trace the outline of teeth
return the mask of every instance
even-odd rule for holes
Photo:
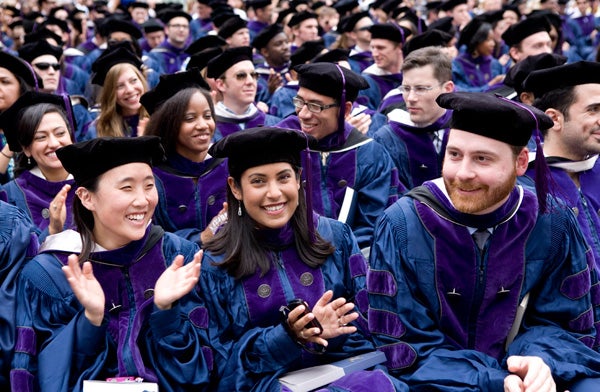
[[[282,204],[275,206],[265,206],[265,209],[268,211],[273,212],[278,211],[282,209],[284,205]]]
[[[144,214],[133,214],[126,217],[130,220],[134,220],[135,221],[142,220],[144,218]]]

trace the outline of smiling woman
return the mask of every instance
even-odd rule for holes
[[[207,260],[203,264],[200,284],[210,316],[209,333],[217,338],[211,341],[214,350],[219,391],[244,390],[282,390],[277,378],[289,371],[327,363],[372,351],[373,347],[364,330],[366,303],[362,301],[364,297],[366,262],[349,227],[343,223],[317,215],[308,207],[300,179],[301,163],[300,152],[317,141],[301,132],[282,128],[263,127],[247,129],[228,136],[211,147],[210,155],[229,158],[228,221],[205,247]],[[362,387],[368,384],[378,391],[393,391],[392,381],[381,371],[361,371],[356,378],[344,377],[335,382],[331,390],[360,390],[355,383],[359,379]],[[303,299],[298,307],[286,306],[295,298]],[[405,390],[400,382],[397,391]],[[280,313],[282,307],[289,312]]]
[[[162,144],[166,152],[167,160],[153,168],[156,178],[156,185],[159,196],[159,203],[154,216],[154,222],[169,231],[201,245],[212,237],[220,224],[227,219],[226,211],[223,207],[226,200],[227,163],[225,159],[216,159],[207,154],[215,129],[214,111],[208,85],[195,67],[194,68],[188,71],[170,75],[163,75],[158,85],[142,97],[142,103],[152,114],[146,130],[148,135],[160,136]]]
[[[143,135],[148,115],[140,102],[140,98],[148,89],[147,81],[142,71],[142,61],[132,52],[123,45],[108,49],[94,62],[92,69],[95,73],[92,79],[92,83],[103,86],[99,98],[101,112],[96,120],[91,123],[87,132],[100,137],[107,136],[125,136],[132,137]]]
[[[16,153],[15,179],[2,186],[2,190],[8,202],[27,212],[35,225],[41,242],[50,234],[56,234],[66,228],[72,227],[71,209],[74,193],[71,189],[73,180],[56,156],[56,149],[73,143],[73,120],[71,116],[72,110],[69,99],[52,94],[28,92],[23,95],[7,110],[1,114],[0,118],[10,149]]]
[[[12,389],[21,391],[40,390],[65,391],[80,390],[83,381],[91,379],[102,380],[108,377],[140,377],[147,381],[159,384],[161,391],[203,391],[208,383],[212,365],[212,355],[206,347],[205,312],[195,287],[198,280],[202,255],[195,244],[168,233],[149,223],[158,200],[151,166],[163,158],[163,151],[157,137],[144,136],[137,138],[100,138],[63,147],[56,152],[64,167],[73,174],[77,187],[73,210],[79,233],[69,230],[48,238],[42,247],[40,254],[30,261],[20,276],[17,304],[17,345],[20,349],[14,358],[11,373]]]

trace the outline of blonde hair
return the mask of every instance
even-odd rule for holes
[[[148,89],[147,81],[143,73],[137,68],[131,64],[127,63],[119,63],[110,68],[106,76],[105,81],[99,99],[101,110],[96,123],[97,137],[110,136],[122,137],[127,136],[126,128],[120,107],[117,103],[117,85],[119,77],[126,71],[132,69],[141,82],[145,93]],[[143,106],[139,110],[139,115],[140,119],[148,117],[148,113]]]

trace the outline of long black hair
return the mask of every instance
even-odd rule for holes
[[[228,212],[228,222],[215,235],[212,240],[206,243],[204,248],[215,254],[224,254],[224,261],[218,264],[237,280],[246,276],[251,275],[260,270],[262,276],[271,268],[271,258],[267,249],[260,245],[256,237],[256,223],[245,211],[228,186],[227,190]],[[294,243],[301,260],[310,267],[317,267],[323,264],[329,255],[335,251],[334,245],[322,238],[315,230],[314,242],[310,237],[308,227],[312,222],[307,222],[306,203],[304,190],[302,185],[299,190],[299,203],[290,221],[294,234]],[[300,167],[294,167],[297,181],[300,177]],[[234,178],[235,185],[241,189],[240,178]],[[242,217],[237,215],[238,205],[243,209]]]

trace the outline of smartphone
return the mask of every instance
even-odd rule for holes
[[[303,305],[305,309],[303,313],[298,317],[300,318],[311,312],[311,310],[307,302],[302,299],[297,298],[293,300],[288,303],[287,307],[290,312],[298,306]],[[319,321],[314,317],[310,322],[306,324],[305,329],[312,328],[319,328],[319,334],[323,332],[323,328]]]

